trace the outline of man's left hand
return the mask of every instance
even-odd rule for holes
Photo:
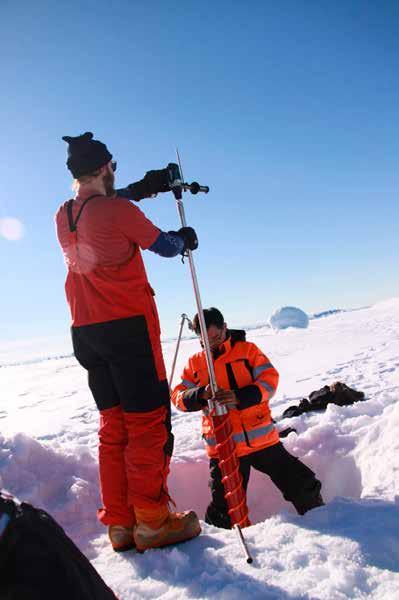
[[[212,399],[220,405],[230,407],[236,408],[238,406],[239,402],[234,391],[230,390],[218,389],[215,395]]]

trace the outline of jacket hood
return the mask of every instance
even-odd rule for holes
[[[246,331],[244,330],[228,329],[228,333],[231,338],[231,342],[233,346],[235,342],[243,341],[246,341]]]

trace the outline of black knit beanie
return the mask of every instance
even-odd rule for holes
[[[77,137],[64,136],[62,139],[69,144],[68,149],[68,153],[67,166],[75,179],[91,173],[108,163],[112,158],[105,144],[97,140],[93,140],[93,133],[87,132]]]

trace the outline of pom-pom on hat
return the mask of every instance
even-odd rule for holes
[[[67,166],[75,179],[91,173],[108,163],[113,158],[104,143],[93,139],[93,133],[87,132],[79,136],[74,137],[68,136],[63,136],[63,140],[68,143],[68,151]]]

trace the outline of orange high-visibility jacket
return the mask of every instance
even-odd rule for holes
[[[245,341],[245,331],[229,330],[227,339],[213,354],[216,381],[219,388],[234,390],[239,401],[239,406],[229,410],[236,447],[237,456],[243,456],[275,444],[279,441],[279,434],[272,421],[269,405],[269,401],[276,391],[279,375],[267,357],[255,344]],[[202,422],[203,437],[209,457],[217,458],[216,443],[206,402],[200,399],[201,392],[209,382],[205,353],[203,350],[191,357],[182,374],[181,381],[172,391],[172,401],[177,408],[183,411],[203,411]]]

